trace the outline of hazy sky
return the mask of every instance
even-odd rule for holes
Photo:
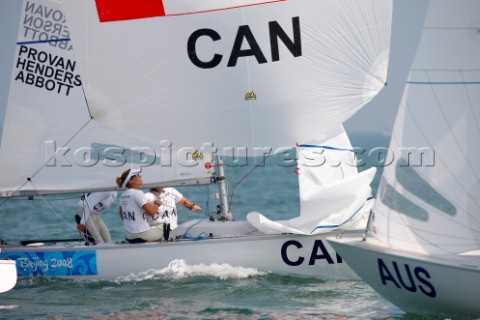
[[[365,132],[371,132],[389,134],[391,131],[396,111],[398,107],[403,89],[419,38],[419,33],[424,17],[428,0],[394,0],[394,8],[392,34],[388,84],[376,98],[352,118],[344,124],[348,133]],[[22,1],[18,0],[2,0],[0,6],[0,116],[3,116],[8,97],[8,90],[18,29],[18,22]],[[0,130],[4,124],[0,123]]]

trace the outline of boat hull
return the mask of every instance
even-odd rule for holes
[[[181,239],[169,242],[133,244],[123,242],[87,246],[79,242],[62,242],[46,244],[39,243],[29,246],[7,245],[2,248],[2,256],[16,260],[19,276],[38,275],[42,276],[75,277],[106,279],[113,279],[154,269],[166,268],[174,260],[184,260],[188,265],[209,264],[228,264],[232,266],[255,268],[260,271],[289,275],[295,275],[331,279],[359,279],[328,244],[326,238],[338,233],[333,232],[312,236],[288,234],[268,235],[262,234],[255,230],[245,222],[213,222],[205,221],[198,225],[180,226],[178,232],[187,230],[191,240]],[[348,233],[358,234],[354,230]],[[200,238],[201,233],[207,236]]]
[[[358,275],[386,299],[407,312],[445,317],[460,316],[476,317],[480,316],[480,306],[478,298],[480,291],[480,256],[467,256],[451,255],[443,257],[435,257],[404,252],[398,252],[380,244],[373,238],[363,242],[359,239],[336,239],[332,238],[327,240]]]
[[[0,259],[0,293],[8,291],[12,289],[15,285],[17,281],[17,271],[15,265],[15,261],[11,260],[6,260]]]

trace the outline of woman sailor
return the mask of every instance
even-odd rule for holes
[[[158,228],[152,228],[147,221],[147,217],[153,217],[162,203],[160,200],[155,200],[153,204],[149,203],[144,192],[139,189],[143,183],[142,178],[140,174],[141,170],[137,169],[129,169],[122,173],[121,177],[117,177],[116,182],[119,188],[128,188],[120,197],[120,206],[119,210],[120,216],[124,223],[124,231],[126,240],[131,243],[149,242],[162,240],[163,236],[163,230]]]
[[[165,188],[161,187],[151,188],[146,195],[148,201],[153,204],[155,200],[159,200],[163,203],[158,209],[156,214],[152,217],[147,217],[148,222],[152,226],[163,229],[164,236],[165,240],[169,240],[170,231],[174,230],[177,226],[177,210],[176,205],[177,203],[182,206],[193,211],[201,210],[201,207],[186,199],[179,191],[174,188],[170,187]]]
[[[109,231],[101,217],[101,212],[111,206],[117,197],[117,191],[107,191],[105,192],[92,192],[86,193],[82,196],[77,208],[75,219],[77,223],[77,230],[84,235],[84,239],[95,245],[101,243],[112,242]]]

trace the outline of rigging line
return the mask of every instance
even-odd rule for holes
[[[82,91],[85,101],[85,105],[89,114],[90,118],[90,119],[94,119],[94,118],[90,109],[89,105],[85,92],[83,81],[82,81],[81,85]],[[73,50],[73,55],[76,62],[77,60],[75,56],[75,50]]]
[[[447,116],[445,113],[444,108],[443,108],[439,98],[433,87],[431,87],[431,90],[434,97],[437,102],[437,104],[440,108],[439,109],[445,120],[447,124],[452,136],[459,147],[461,145],[457,136],[454,132],[451,126]],[[469,157],[466,156],[465,150],[461,149],[462,154],[471,171],[474,173],[476,172],[473,165],[470,161]],[[425,73],[428,80],[430,80],[429,73],[428,75],[428,70],[425,70]],[[478,176],[477,175],[477,180],[480,180]]]
[[[469,108],[478,133],[480,133],[480,128],[478,120],[476,116],[475,109],[472,102],[472,98],[469,91],[467,85],[463,86],[463,87],[465,91],[465,95],[467,99]],[[476,199],[471,196],[470,193],[467,193],[469,198],[475,203],[480,207],[480,203],[477,203]],[[462,79],[464,80],[465,79],[464,74],[464,70],[460,70],[460,74]],[[463,81],[467,84],[468,82]]]
[[[425,134],[414,117],[406,100],[405,103],[405,115],[409,113],[416,125],[418,129],[421,133],[426,141],[428,142],[430,146],[432,145],[429,140],[425,135]],[[395,209],[389,209],[396,213],[401,221],[400,225],[407,226],[409,225],[408,221],[409,217],[403,214],[399,211]],[[393,144],[394,141],[397,146],[403,145],[398,141],[397,136],[394,131],[392,137],[389,149]],[[424,241],[429,243],[433,244],[420,234],[419,235],[413,227],[412,232],[418,237]],[[395,177],[392,183],[392,187],[397,188],[400,183]],[[380,230],[379,233],[384,235],[385,237],[389,237],[390,235],[389,233],[385,233]],[[378,199],[383,202],[382,197],[383,199],[383,195]],[[402,241],[406,241],[403,238]],[[382,178],[382,180],[386,178]],[[401,112],[401,110],[398,111]],[[377,213],[378,215],[378,210]]]
[[[71,229],[75,230],[77,232],[76,226],[72,227],[72,225],[68,222],[67,222],[65,218],[64,218],[53,208],[42,194],[38,194],[43,201],[52,212],[62,221]],[[30,182],[34,190],[38,190],[37,189],[34,183],[30,180]]]
[[[62,146],[62,147],[58,148],[58,151],[56,152],[48,159],[47,159],[43,165],[34,172],[31,176],[27,178],[25,182],[20,185],[17,189],[12,192],[14,194],[16,193],[24,187],[28,182],[32,182],[31,179],[37,175],[45,166],[51,160],[57,155],[57,152],[60,151],[70,142],[88,125],[92,119],[89,119],[85,124],[80,127],[78,131],[73,134]],[[12,198],[12,196],[8,196],[7,198],[0,203],[0,207],[1,206],[10,199]]]
[[[409,113],[417,128],[427,142],[428,142],[431,147],[432,145],[431,141],[427,137],[419,124],[413,114],[410,107],[406,104],[405,110]],[[419,238],[432,245],[446,252],[451,253],[445,249],[447,248],[440,247],[436,244],[427,239],[421,234],[419,234],[416,228],[411,228],[412,232]],[[458,225],[469,227],[457,220],[450,217],[443,217]],[[402,214],[399,214],[399,217],[402,221],[403,225],[407,225],[406,220],[408,217]],[[452,173],[446,165],[445,167],[450,173],[461,187],[460,181]],[[401,145],[397,139],[395,135],[392,135],[392,139],[396,142],[397,145]],[[395,186],[398,182],[396,178],[392,186]],[[455,199],[449,199],[449,201],[456,203]],[[422,177],[427,181],[426,177]],[[421,175],[420,171],[417,173]],[[456,205],[461,208],[458,204]],[[440,161],[443,162],[441,158]],[[464,211],[466,210],[461,209]]]
[[[179,203],[176,201],[178,197],[172,192],[169,192],[165,190],[167,188],[164,188],[164,192],[165,196],[169,195],[173,198],[175,203],[177,203]],[[166,205],[168,204],[163,203],[163,200],[158,196],[154,194],[155,196],[158,200],[162,200],[162,205],[160,205],[169,208],[173,208],[177,209],[177,208],[176,204],[174,205],[176,206],[170,205]],[[208,210],[203,208],[201,210],[197,210],[197,211],[201,211],[208,212]],[[184,196],[183,197],[183,198],[195,204],[193,201],[189,200]],[[181,205],[180,205],[181,207],[186,208]],[[181,199],[182,198],[178,199],[181,200]],[[208,189],[207,192],[208,194]],[[208,195],[207,198],[208,200]]]
[[[54,152],[52,156],[46,160],[44,164],[31,175],[16,191],[18,191],[25,185],[43,169],[48,162],[55,158],[58,152],[63,150],[63,148],[75,138],[92,120],[93,119],[90,119],[84,124],[67,140],[65,142],[60,148],[58,148],[56,152]]]
[[[81,86],[83,94],[85,100],[85,104],[91,120],[92,119],[94,118],[91,112],[87,98],[85,92],[83,84],[83,81]]]
[[[409,113],[412,119],[415,123],[418,129],[429,144],[430,146],[432,145],[428,138],[427,138],[425,134],[414,117],[406,100],[404,109],[405,109],[404,114]],[[404,215],[400,211],[393,209],[390,211],[396,212],[403,226],[409,226],[408,220],[408,216]],[[412,232],[419,238],[429,243],[433,244],[423,236],[417,232],[415,228],[411,228]],[[392,134],[392,140],[390,144],[390,148],[393,144],[394,141],[397,146],[402,145],[398,140],[395,134]],[[395,177],[392,183],[392,187],[398,188],[399,181]],[[379,232],[386,237],[390,237],[390,234]],[[381,196],[379,200],[383,201]],[[406,241],[403,238],[402,241]]]
[[[400,220],[399,224],[403,226],[407,226],[411,231],[418,239],[422,239],[424,242],[428,243],[439,250],[446,251],[444,252],[450,253],[443,247],[433,242],[426,238],[426,236],[422,234],[422,230],[418,230],[409,223],[408,224],[409,217],[406,215],[395,209],[389,209],[394,212],[395,212]],[[398,240],[412,244],[417,244],[419,241],[407,241],[407,239],[401,236]],[[386,233],[381,231],[377,231],[377,232],[387,238],[393,237],[390,232]],[[399,183],[395,178],[392,184],[392,187],[397,188]],[[395,140],[399,146],[398,141]],[[451,217],[445,217],[448,219]],[[378,211],[377,212],[378,215]]]
[[[410,107],[406,104],[406,110],[412,119],[415,125],[423,137],[430,147],[434,146],[433,145],[429,138],[425,133],[422,127],[415,117]],[[439,161],[444,164],[445,168],[465,193],[469,193],[464,188],[460,181],[455,174],[451,171],[449,167],[441,157],[439,157]],[[443,194],[450,202],[454,203],[456,207],[460,208],[462,211],[466,211],[461,205],[461,204],[457,202],[455,198],[449,198],[447,194]],[[430,180],[419,171],[415,171],[426,181],[431,182]],[[452,219],[454,223],[464,226],[466,225],[459,223],[461,222],[455,219]],[[395,139],[398,146],[402,145]],[[437,103],[439,107],[441,107],[439,102],[437,98]],[[431,93],[436,97],[435,92]],[[444,119],[448,122],[445,117],[444,113]],[[433,87],[432,90],[433,92]]]
[[[65,145],[73,140],[90,122],[93,118],[92,114],[91,114],[87,99],[84,91],[83,82],[82,83],[82,89],[85,99],[87,110],[89,114],[90,118],[85,124],[80,127],[78,131],[73,134],[65,143],[62,147],[57,150],[62,150]],[[57,155],[56,151],[44,164],[29,177],[28,177],[26,181],[17,188],[14,192],[15,193],[17,192],[27,184],[29,180],[38,174],[45,166],[45,165]],[[63,39],[59,39],[41,40],[33,41],[17,42],[17,44],[34,44],[52,42],[66,41],[70,41],[70,38],[65,38]],[[9,196],[6,200],[1,203],[0,202],[0,206],[7,201],[10,197]]]
[[[180,236],[184,239],[195,240],[201,240],[206,238],[208,237],[201,237],[201,234],[206,232],[204,232],[200,233],[197,237],[193,237],[188,233],[191,228],[198,224],[205,219],[208,218],[208,213],[206,213],[204,217],[200,218],[199,219],[196,223],[193,224],[185,230],[185,232]]]
[[[466,86],[464,86],[465,92],[470,109],[471,112],[476,126],[477,128],[477,132],[479,132],[480,134],[480,128],[476,115],[474,111],[475,109],[473,106],[471,95],[470,96],[469,91]],[[464,75],[464,70],[460,70],[460,73],[463,80],[465,80]]]
[[[86,214],[86,210],[83,206],[82,215],[80,218],[80,220],[77,225],[76,231],[79,232],[82,237],[84,241],[88,241],[89,243],[89,237],[87,233],[88,231],[86,224],[88,219],[85,219]],[[85,220],[84,228],[85,226],[85,232],[80,231],[78,228],[78,224],[80,224],[82,218],[83,219]],[[85,206],[86,203],[89,208],[85,195],[86,193],[85,192],[81,199]],[[90,237],[94,239],[95,242],[97,240],[92,236]],[[95,222],[97,221],[93,220],[95,224],[97,223]],[[97,227],[98,229],[98,224]]]
[[[33,44],[48,43],[63,42],[67,42],[71,41],[71,38],[63,38],[61,39],[49,39],[43,40],[25,41],[17,42],[17,45],[28,45]],[[93,116],[90,110],[88,102],[86,96],[83,84],[83,80],[81,86],[83,94],[85,99],[86,105],[90,118],[93,119]],[[75,57],[75,50],[73,53],[74,59]],[[76,64],[76,60],[75,58],[75,62]]]
[[[253,98],[247,100],[245,97],[249,109],[250,121],[250,131],[251,143],[252,149],[255,145],[254,127],[253,125],[254,121],[253,108],[254,108],[253,101],[256,100],[256,96],[255,98],[251,97]],[[247,80],[248,84],[249,92],[254,92],[253,88],[252,87],[251,77],[250,64],[251,57],[247,57],[247,62],[245,65],[247,76]],[[242,20],[244,24],[247,24],[245,16],[245,8],[242,8]],[[285,0],[279,0],[280,2]]]
[[[235,190],[238,184],[239,184],[255,171],[257,168],[264,165],[266,161],[270,156],[271,155],[267,155],[265,156],[264,156],[262,161],[261,163],[256,165],[248,172],[235,183],[232,187],[232,192],[230,198],[230,202],[229,206],[231,206],[234,195]]]

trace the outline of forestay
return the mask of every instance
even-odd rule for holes
[[[392,1],[378,0],[298,0],[276,1],[245,0],[229,1],[160,1],[140,7],[132,1],[122,1],[123,7],[114,1],[81,0],[63,2],[75,47],[75,55],[79,63],[88,105],[95,120],[110,128],[157,143],[161,140],[170,141],[174,150],[210,142],[220,149],[266,147],[271,148],[292,147],[297,143],[307,143],[329,130],[337,127],[374,97],[385,84],[389,49]]]
[[[478,25],[478,1],[463,1],[460,7],[453,1],[431,1],[419,46],[400,107],[390,145],[390,153],[394,161],[386,167],[380,186],[371,232],[377,239],[394,248],[435,255],[460,253],[480,248],[480,169],[478,165],[480,158],[478,143],[480,136],[479,120],[480,116],[480,41]]]

